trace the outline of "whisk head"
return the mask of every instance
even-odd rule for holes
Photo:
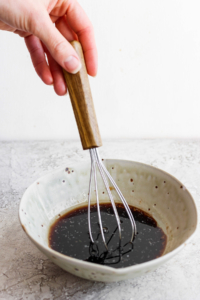
[[[89,184],[88,205],[88,222],[89,232],[90,238],[92,243],[94,243],[94,238],[93,240],[92,234],[90,218],[91,190],[92,192],[92,180],[93,178],[95,188],[98,219],[103,242],[107,250],[108,250],[108,245],[107,245],[104,233],[104,229],[102,223],[100,208],[97,179],[97,167],[101,176],[105,186],[115,215],[119,233],[119,238],[121,242],[121,224],[120,220],[114,200],[109,186],[109,181],[111,182],[120,199],[123,204],[128,216],[129,217],[132,231],[131,233],[131,237],[130,241],[132,242],[136,234],[136,224],[132,213],[129,207],[129,206],[120,190],[116,183],[104,165],[101,160],[97,148],[91,148],[90,150],[89,148],[91,159],[91,168]]]

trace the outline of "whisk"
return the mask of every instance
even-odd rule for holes
[[[88,203],[88,224],[89,234],[92,244],[94,241],[92,234],[90,218],[91,193],[92,187],[92,178],[93,178],[96,196],[97,211],[98,215],[98,220],[103,241],[107,251],[108,249],[104,233],[104,230],[101,218],[100,205],[98,193],[97,174],[97,167],[101,176],[107,191],[116,218],[119,234],[119,239],[121,242],[121,227],[120,220],[115,203],[109,185],[109,181],[111,182],[124,206],[131,223],[131,237],[130,241],[132,242],[136,234],[136,224],[132,213],[125,199],[116,183],[102,162],[98,152],[98,147],[102,146],[102,143],[97,121],[92,97],[88,77],[81,45],[78,41],[72,41],[71,44],[77,52],[82,64],[81,70],[76,74],[71,74],[63,70],[64,75],[67,85],[79,132],[82,144],[84,150],[89,149],[91,160],[91,168],[89,184]]]

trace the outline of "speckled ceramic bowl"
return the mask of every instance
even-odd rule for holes
[[[48,231],[53,221],[68,210],[73,206],[87,201],[88,188],[90,169],[90,163],[78,164],[71,166],[66,166],[59,170],[45,176],[39,179],[28,188],[24,194],[20,204],[19,213],[20,221],[23,229],[34,244],[50,259],[56,264],[65,270],[76,275],[90,280],[110,282],[124,280],[130,278],[136,277],[153,270],[168,260],[180,251],[186,244],[194,233],[197,225],[197,210],[193,198],[185,187],[176,179],[165,172],[150,166],[136,162],[119,160],[105,160],[104,163],[119,186],[128,203],[150,213],[156,220],[167,236],[167,245],[163,256],[148,262],[120,269],[115,269],[110,267],[90,263],[66,256],[53,250],[48,247]],[[101,180],[99,180],[99,188],[102,192],[105,189]],[[100,192],[102,201],[107,200],[106,195]],[[115,198],[115,192],[113,194]]]

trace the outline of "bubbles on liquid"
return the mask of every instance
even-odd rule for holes
[[[104,233],[108,233],[109,231],[107,227],[103,227],[103,231]]]

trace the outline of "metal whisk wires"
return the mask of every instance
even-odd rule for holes
[[[90,150],[89,148],[91,159],[91,168],[89,184],[88,205],[88,224],[90,238],[93,244],[94,242],[92,235],[90,217],[91,191],[92,193],[92,180],[93,178],[96,195],[96,199],[98,218],[101,233],[104,244],[108,251],[108,247],[105,239],[101,216],[99,198],[98,192],[97,175],[97,167],[101,176],[107,191],[109,198],[111,202],[112,206],[116,219],[119,232],[119,238],[121,242],[121,224],[120,220],[114,200],[112,194],[110,190],[109,185],[107,178],[109,179],[116,191],[120,199],[124,206],[130,220],[132,230],[131,239],[130,241],[132,242],[136,233],[136,224],[132,213],[127,202],[126,201],[119,188],[114,180],[102,162],[98,153],[98,152],[97,148],[91,148]]]

